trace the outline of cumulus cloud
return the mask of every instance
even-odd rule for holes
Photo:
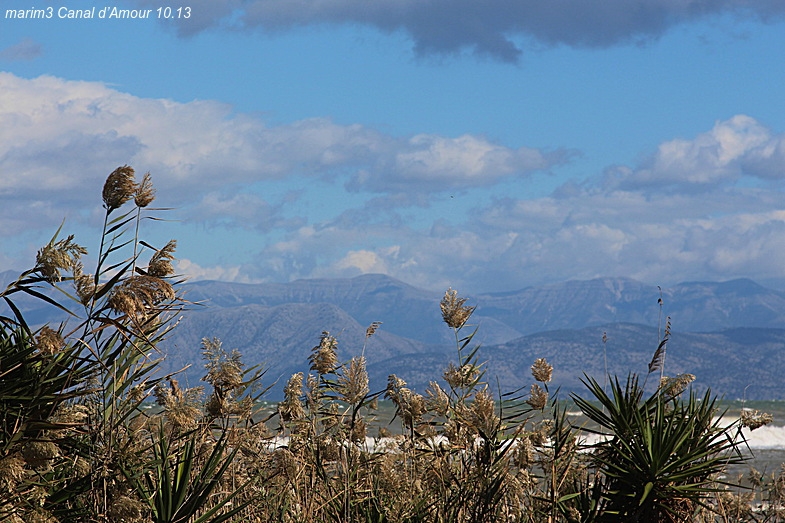
[[[151,171],[158,190],[169,195],[170,204],[198,203],[198,210],[208,217],[255,224],[262,229],[278,222],[282,202],[271,204],[236,193],[252,182],[296,177],[349,178],[351,190],[396,193],[409,192],[413,201],[430,192],[488,185],[504,178],[544,170],[563,161],[563,156],[528,148],[510,149],[477,136],[448,137],[424,134],[410,138],[391,136],[361,125],[340,125],[319,117],[271,127],[258,118],[233,112],[230,106],[211,101],[180,103],[171,100],[139,98],[96,82],[69,81],[47,76],[27,80],[8,73],[0,73],[0,193],[16,201],[39,202],[56,199],[71,206],[95,203],[106,175],[119,165],[128,164],[140,170]],[[11,216],[0,216],[5,228],[12,228]]]
[[[710,188],[723,183],[735,182],[743,177],[749,177],[766,180],[785,179],[785,135],[774,133],[755,119],[745,115],[737,115],[727,120],[717,122],[711,130],[690,140],[678,139],[662,143],[653,155],[637,168],[623,166],[610,169],[606,176],[606,184],[610,187],[634,188],[655,187],[671,190],[675,187],[691,190]]]
[[[4,49],[0,50],[0,61],[27,61],[35,59],[42,54],[42,46],[37,42],[29,38],[24,38],[18,43]]]
[[[244,276],[240,266],[221,266],[203,267],[189,259],[178,259],[175,263],[175,267],[177,274],[184,276],[189,281],[207,280],[226,281],[232,281],[240,283],[258,283],[258,281],[249,279]]]
[[[403,225],[396,227],[374,227],[370,235],[365,224],[346,222],[301,230],[262,250],[250,278],[266,275],[275,279],[322,277],[344,277],[378,271],[426,288],[437,289],[451,285],[474,292],[518,288],[555,281],[624,275],[654,284],[668,285],[687,280],[722,280],[739,277],[780,279],[784,276],[781,261],[785,255],[785,211],[781,210],[781,193],[767,195],[767,191],[751,190],[734,194],[711,194],[719,201],[685,196],[653,196],[630,192],[589,192],[569,198],[507,199],[471,211],[472,219],[462,223],[436,222],[426,229]],[[722,212],[728,206],[736,207],[733,212]]]
[[[304,225],[305,217],[293,218],[286,217],[284,213],[286,205],[296,199],[296,195],[288,195],[281,201],[273,204],[253,193],[237,193],[225,195],[217,191],[213,191],[204,195],[198,202],[187,209],[185,219],[211,226],[220,226],[262,232],[268,232],[276,228],[287,229],[294,229]]]
[[[624,275],[654,284],[668,285],[687,280],[724,280],[739,277],[758,279],[781,279],[785,274],[781,261],[785,256],[785,207],[776,156],[782,148],[783,135],[775,133],[752,118],[740,115],[722,122],[691,140],[673,140],[659,146],[654,158],[626,168],[627,178],[610,185],[607,179],[568,182],[549,196],[529,199],[506,195],[468,210],[461,220],[438,219],[423,227],[397,218],[389,209],[373,215],[371,208],[347,210],[335,219],[299,229],[261,251],[258,271],[280,277],[342,277],[368,272],[382,272],[423,287],[437,289],[450,285],[474,291],[501,290],[562,280]],[[700,185],[700,192],[681,189]],[[652,176],[645,184],[636,177]]]
[[[388,154],[380,155],[371,170],[365,169],[358,171],[347,185],[348,190],[368,190],[382,192],[411,192],[411,188],[434,190],[447,190],[490,185],[509,175],[526,175],[538,170],[545,170],[568,161],[572,153],[563,150],[550,152],[524,147],[513,149],[494,144],[481,137],[466,135],[454,138],[430,135],[418,135],[400,143]]]
[[[249,230],[259,245],[242,245],[243,257],[228,252],[211,266],[196,257],[198,249],[184,248],[177,270],[195,279],[219,279],[251,282],[383,272],[424,288],[443,289],[450,285],[475,292],[575,278],[626,275],[658,285],[687,279],[782,278],[785,253],[785,214],[783,200],[785,137],[745,114],[717,122],[696,136],[665,141],[638,164],[611,168],[601,178],[567,182],[547,197],[525,198],[510,190],[521,177],[557,166],[571,158],[571,152],[507,147],[477,135],[395,137],[361,125],[341,125],[319,118],[273,126],[213,101],[184,103],[135,97],[102,84],[43,77],[30,80],[0,72],[0,235],[19,240],[32,229],[43,226],[49,235],[72,209],[97,208],[104,177],[120,163],[151,171],[160,197],[181,209],[189,223],[230,228],[240,237]],[[284,179],[301,181],[296,192],[265,194],[257,189]],[[472,199],[448,198],[473,189]],[[318,218],[308,207],[322,204]]]
[[[727,13],[769,21],[780,21],[785,11],[785,4],[777,0],[717,0],[709,2],[698,0],[606,0],[602,2],[587,2],[583,0],[489,0],[481,2],[474,0],[353,0],[289,0],[285,2],[272,0],[179,0],[193,7],[193,17],[180,23],[181,34],[189,35],[217,25],[273,31],[311,24],[365,24],[387,32],[404,31],[412,37],[417,54],[455,53],[465,49],[507,61],[516,61],[522,53],[520,40],[530,38],[548,45],[565,45],[577,47],[605,47],[657,38],[673,26],[709,16]],[[153,0],[135,0],[139,5],[154,6]]]

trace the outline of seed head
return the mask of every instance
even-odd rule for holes
[[[469,423],[471,427],[485,436],[489,437],[497,431],[499,423],[499,419],[495,411],[495,403],[493,397],[488,391],[487,387],[477,393],[471,405],[469,413]]]
[[[60,451],[57,445],[52,442],[46,441],[33,441],[26,444],[22,450],[22,457],[27,464],[34,468],[43,468],[47,466],[49,462],[60,456]]]
[[[426,390],[427,397],[426,404],[427,408],[440,416],[446,415],[450,405],[449,397],[445,391],[440,386],[437,382],[431,381],[429,386]]]
[[[329,334],[329,332],[324,331],[321,336],[319,344],[312,349],[312,354],[308,357],[311,364],[310,370],[314,370],[320,374],[327,374],[334,371],[338,360],[336,351],[337,347],[337,339]]]
[[[83,267],[81,262],[77,262],[73,268],[74,278],[74,285],[76,294],[83,305],[87,305],[95,294],[95,283],[93,275],[83,273]]]
[[[36,258],[36,270],[51,283],[56,283],[62,281],[61,271],[66,270],[73,270],[78,264],[81,256],[87,254],[87,250],[83,247],[73,242],[74,236],[70,234],[66,239],[57,241],[52,241],[44,247],[38,251]]]
[[[24,467],[25,461],[16,455],[10,455],[0,459],[0,491],[7,492],[14,492],[18,483],[25,477],[25,472]]]
[[[338,389],[344,401],[350,404],[355,404],[364,398],[369,393],[369,379],[366,367],[366,359],[362,356],[352,358],[344,375],[341,375],[338,380]]]
[[[147,393],[143,384],[137,384],[132,386],[129,390],[129,397],[132,401],[140,403],[147,397]]]
[[[137,187],[134,176],[134,169],[127,165],[119,167],[109,175],[105,182],[102,193],[104,205],[108,212],[114,211],[136,195]]]
[[[151,309],[165,301],[172,300],[176,297],[172,285],[165,280],[147,275],[134,275],[113,289],[108,299],[108,304],[111,309],[118,313],[127,315],[131,317],[138,316],[144,316]]]
[[[197,421],[201,414],[203,387],[198,387],[182,389],[176,380],[170,378],[170,388],[160,383],[156,385],[153,392],[159,405],[163,406],[166,417],[169,423],[176,429],[190,429],[197,425]]]
[[[305,415],[300,399],[303,393],[303,373],[299,372],[291,376],[284,389],[284,401],[279,403],[278,410],[281,421],[297,421],[303,419]]]
[[[450,288],[446,292],[440,303],[443,320],[449,326],[456,329],[462,328],[475,309],[475,307],[463,305],[467,302],[467,298],[459,298],[457,291]]]
[[[319,379],[316,375],[309,373],[306,380],[305,395],[308,407],[311,411],[315,411],[317,408],[322,395],[322,392],[319,387]]]
[[[659,389],[661,393],[669,398],[674,398],[680,395],[687,387],[691,383],[696,379],[694,374],[680,374],[673,378],[668,377],[664,377],[661,379]]]
[[[475,384],[480,379],[481,370],[478,366],[470,363],[467,363],[457,368],[451,361],[443,374],[445,381],[455,390],[468,388]]]
[[[207,373],[203,380],[211,384],[215,390],[222,394],[229,393],[243,384],[243,372],[244,366],[241,353],[236,349],[232,350],[231,354],[222,348],[222,342],[217,338],[209,339],[204,337],[202,340],[203,356],[208,362],[204,365]]]
[[[377,330],[382,323],[383,322],[377,321],[373,321],[370,325],[366,330],[366,338],[369,338],[374,335]]]
[[[526,401],[533,409],[538,410],[543,410],[547,404],[548,398],[548,393],[541,388],[538,384],[532,384],[530,391],[530,397]]]
[[[123,495],[121,496],[112,496],[110,504],[107,511],[107,515],[110,521],[128,523],[142,520],[144,506],[141,501],[132,498],[128,496]]]
[[[143,208],[148,206],[155,198],[155,190],[152,184],[151,176],[149,172],[144,174],[144,175],[140,184],[136,188],[134,196],[134,201],[137,207]]]
[[[530,437],[526,436],[522,436],[517,441],[515,460],[516,465],[520,468],[526,468],[532,464],[533,458],[533,446]]]
[[[398,409],[398,414],[401,416],[404,426],[408,428],[413,428],[414,424],[418,422],[426,411],[425,399],[420,395],[413,392],[407,387],[405,381],[393,374],[388,377],[388,385],[384,396],[391,399]]]
[[[148,275],[159,278],[164,278],[174,274],[172,262],[174,259],[174,253],[177,244],[176,240],[170,240],[165,246],[154,254],[149,261],[147,271]]]
[[[47,356],[51,356],[59,352],[64,347],[65,343],[60,334],[47,326],[43,326],[39,332],[36,341],[36,345],[40,353]]]
[[[547,361],[543,358],[538,358],[534,363],[531,368],[532,374],[535,380],[544,383],[550,382],[552,376],[553,366],[547,363]]]
[[[762,413],[756,410],[750,410],[744,409],[741,414],[741,425],[750,429],[751,431],[769,424],[773,421],[773,415],[766,413]]]
[[[89,417],[89,410],[85,405],[71,404],[67,405],[60,405],[52,418],[53,422],[57,423],[77,425],[78,424],[85,424]]]
[[[355,443],[360,443],[364,442],[367,435],[367,425],[365,421],[362,417],[357,417],[353,423],[350,427],[350,431],[349,436],[350,440]]]

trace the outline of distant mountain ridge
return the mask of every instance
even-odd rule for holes
[[[478,306],[475,319],[488,319],[505,324],[510,331],[505,336],[530,334],[555,329],[573,329],[613,322],[623,322],[656,325],[660,314],[658,300],[661,294],[664,302],[662,311],[676,322],[688,326],[688,331],[707,332],[736,327],[753,327],[772,328],[785,327],[785,293],[766,288],[746,278],[724,282],[690,282],[663,289],[627,278],[601,278],[587,281],[572,281],[502,293],[489,293],[468,296],[469,302]],[[300,280],[285,284],[240,284],[221,282],[197,282],[186,284],[189,299],[220,307],[254,304],[273,306],[288,303],[331,303],[340,307],[361,323],[376,321],[382,316],[390,318],[386,328],[396,331],[405,327],[408,337],[418,326],[416,339],[436,341],[443,337],[430,338],[429,333],[433,328],[431,321],[440,319],[438,304],[442,294],[419,289],[384,275],[372,274],[348,279],[334,279]]]
[[[666,363],[666,373],[690,372],[699,376],[695,384],[734,398],[763,399],[785,399],[779,376],[785,375],[785,294],[745,279],[722,282],[689,282],[662,289],[627,278],[602,278],[567,282],[500,293],[485,293],[467,296],[468,304],[478,306],[470,322],[479,329],[474,341],[481,343],[480,359],[488,362],[489,378],[507,391],[531,384],[529,368],[534,359],[546,356],[554,365],[554,386],[562,386],[564,391],[580,390],[583,372],[602,379],[608,357],[608,371],[625,377],[628,372],[645,373],[666,320],[670,316],[672,335]],[[190,282],[182,286],[187,300],[195,303],[161,347],[167,352],[166,370],[175,370],[191,364],[185,377],[191,386],[197,385],[202,369],[200,339],[218,337],[227,349],[240,349],[247,364],[262,364],[267,368],[266,383],[285,381],[293,372],[308,372],[307,357],[323,330],[339,337],[339,357],[345,361],[363,351],[366,327],[376,320],[383,323],[364,349],[373,387],[383,388],[389,373],[396,373],[422,392],[430,380],[439,379],[446,364],[456,356],[452,331],[442,322],[438,304],[444,293],[420,289],[384,275],[370,274],[353,278],[302,280],[281,284],[244,284],[209,281]],[[35,301],[19,301],[31,324],[60,320],[55,312]],[[0,281],[10,281],[16,274],[0,272]]]
[[[467,304],[478,306],[471,322],[480,328],[475,340],[481,343],[480,358],[488,361],[489,372],[506,390],[530,383],[529,365],[538,357],[548,357],[557,367],[554,375],[565,390],[578,390],[583,372],[602,378],[606,351],[611,363],[608,370],[621,375],[645,371],[667,317],[671,316],[672,332],[667,371],[698,374],[697,386],[710,387],[728,396],[770,399],[785,397],[777,385],[785,365],[785,293],[766,288],[748,279],[725,282],[690,282],[664,289],[623,278],[603,278],[587,281],[575,281],[508,292],[471,295]],[[270,376],[284,380],[295,371],[308,372],[307,356],[324,329],[339,337],[340,357],[345,360],[361,351],[366,327],[373,321],[384,322],[365,350],[373,385],[383,387],[389,373],[396,373],[421,391],[430,380],[438,379],[449,360],[455,360],[453,332],[442,322],[438,303],[444,294],[423,290],[383,275],[365,275],[347,279],[300,280],[286,284],[237,284],[221,282],[196,282],[185,285],[186,297],[204,305],[188,313],[167,344],[178,361],[198,361],[198,341],[203,337],[219,337],[227,347],[241,349],[248,362],[267,362]],[[603,346],[602,333],[607,333],[609,342]],[[751,368],[751,362],[758,362],[760,369]],[[662,295],[662,310],[657,302]]]

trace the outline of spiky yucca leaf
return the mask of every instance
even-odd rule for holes
[[[736,425],[724,426],[720,424],[721,413],[716,412],[716,400],[708,390],[701,399],[691,391],[687,399],[672,398],[656,393],[643,400],[643,392],[635,376],[630,376],[623,388],[617,377],[611,384],[611,396],[607,395],[599,383],[588,377],[583,381],[598,404],[573,394],[573,399],[582,412],[600,427],[594,431],[606,437],[595,444],[595,457],[602,474],[602,498],[605,503],[603,521],[682,521],[699,506],[714,489],[712,482],[729,465],[742,464],[745,460],[738,450],[742,443]]]
[[[154,523],[219,523],[227,521],[248,506],[250,500],[228,507],[248,484],[243,484],[228,494],[220,496],[219,500],[211,499],[222,478],[239,451],[239,447],[228,450],[225,433],[214,444],[211,453],[201,465],[197,465],[197,449],[204,436],[197,431],[188,432],[181,440],[173,440],[161,424],[157,435],[150,444],[154,458],[147,471],[140,475],[138,469],[122,469],[125,475],[143,500],[148,504]]]

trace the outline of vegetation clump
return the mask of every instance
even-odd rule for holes
[[[421,394],[392,373],[384,390],[370,390],[365,350],[382,324],[374,321],[367,329],[362,353],[343,362],[338,359],[338,338],[324,331],[308,358],[307,371],[293,374],[284,385],[284,398],[274,409],[263,409],[263,370],[245,364],[239,351],[226,351],[218,338],[203,338],[204,386],[182,387],[176,374],[161,374],[159,345],[187,306],[174,269],[175,240],[157,248],[140,239],[141,223],[156,195],[149,172],[137,183],[133,168],[122,165],[108,176],[102,192],[105,216],[94,272],[86,274],[83,259],[89,253],[70,236],[58,240],[59,232],[39,252],[34,266],[0,292],[10,313],[0,318],[0,521],[23,522],[324,522],[683,522],[776,521],[784,517],[785,472],[775,475],[750,474],[748,490],[725,478],[727,467],[745,462],[742,426],[754,430],[772,421],[770,415],[748,410],[732,425],[721,425],[716,398],[708,391],[700,398],[689,387],[695,377],[686,373],[670,379],[662,374],[669,327],[648,369],[661,374],[658,388],[648,395],[636,376],[611,379],[610,391],[586,375],[587,395],[570,398],[592,425],[573,427],[557,391],[552,390],[553,366],[541,357],[531,365],[531,382],[512,392],[494,391],[469,323],[475,308],[450,288],[439,303],[444,322],[454,335],[455,355]],[[14,300],[22,292],[69,313],[68,323],[31,328]],[[379,399],[389,400],[395,407],[394,426],[380,421]]]

